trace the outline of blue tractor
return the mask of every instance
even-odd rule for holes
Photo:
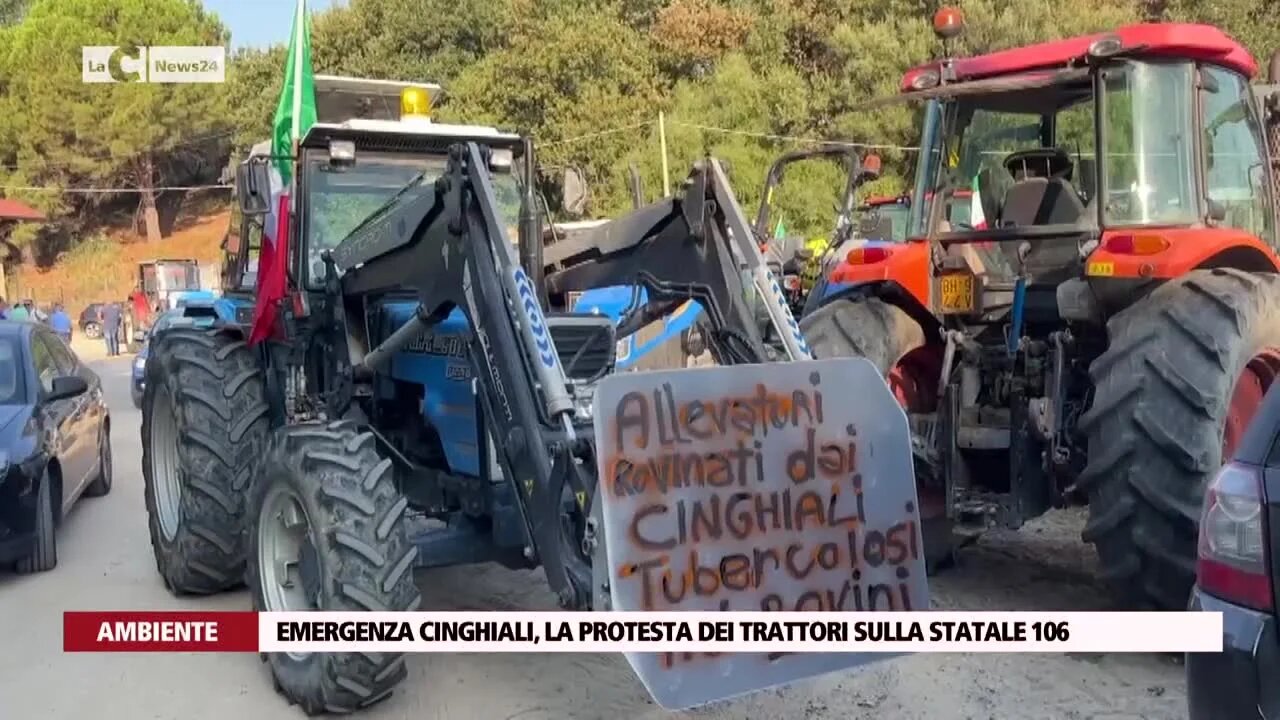
[[[695,301],[706,311],[705,342],[721,365],[765,362],[768,356],[744,283],[770,289],[769,310],[788,358],[808,358],[804,341],[755,245],[720,165],[710,158],[694,168],[680,193],[610,222],[593,234],[591,258],[546,271],[532,141],[486,127],[437,124],[421,118],[321,121],[302,138],[293,162],[298,211],[289,218],[288,298],[276,310],[277,333],[262,343],[248,344],[253,262],[271,195],[266,157],[252,157],[237,169],[238,239],[224,283],[224,300],[235,307],[208,328],[180,324],[153,337],[145,368],[142,430],[145,500],[158,572],[174,594],[212,594],[248,582],[256,611],[413,610],[420,604],[413,569],[493,561],[512,568],[540,568],[565,609],[602,609],[603,538],[595,531],[596,468],[591,403],[594,385],[618,366],[617,343]],[[400,655],[347,653],[266,656],[278,691],[310,714],[360,709],[386,697],[406,675]],[[636,286],[645,292],[621,317],[550,310],[591,289]]]

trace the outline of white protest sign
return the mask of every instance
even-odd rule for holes
[[[874,366],[863,358],[843,359],[617,374],[602,380],[593,399],[601,502],[613,610],[634,611],[711,610],[730,611],[895,611],[928,609],[929,603],[907,418]],[[681,709],[884,658],[854,653],[689,655],[632,653],[627,658],[655,700],[667,709]]]

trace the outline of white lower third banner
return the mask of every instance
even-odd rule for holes
[[[1221,613],[1204,612],[685,612],[444,612],[258,613],[258,652],[306,652],[547,653],[889,653],[1063,653],[1222,652],[1223,622]]]

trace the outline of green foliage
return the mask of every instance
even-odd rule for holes
[[[0,32],[0,76],[5,90],[0,99],[0,135],[6,138],[0,156],[7,169],[6,184],[45,186],[106,186],[147,187],[164,184],[167,179],[200,172],[195,166],[217,166],[222,151],[215,142],[220,131],[226,131],[224,94],[208,85],[131,83],[85,84],[81,77],[81,47],[85,45],[223,45],[227,34],[218,21],[193,0],[36,0],[20,23]],[[105,197],[13,192],[16,196],[46,211],[55,221],[113,199]],[[17,228],[10,241],[22,246],[40,231],[59,227],[30,225]]]
[[[919,109],[905,106],[860,109],[867,99],[896,93],[903,70],[944,53],[929,25],[937,0],[402,0],[349,0],[314,17],[312,45],[316,72],[443,84],[447,98],[435,114],[443,121],[490,125],[534,134],[548,179],[568,165],[582,170],[592,189],[591,215],[610,216],[628,209],[627,165],[639,168],[648,201],[660,195],[663,183],[657,117],[665,113],[670,182],[675,192],[693,162],[708,152],[728,162],[741,205],[754,217],[767,168],[780,153],[818,141],[869,143],[884,160],[884,177],[862,190],[864,195],[902,192],[910,175]],[[227,41],[223,26],[195,0],[0,0],[0,173],[8,185],[76,186],[160,184],[223,166],[231,146],[240,151],[268,136],[285,63],[282,46],[234,53],[224,86],[86,85],[79,80],[79,46],[91,44],[214,44]],[[1142,18],[1215,23],[1237,37],[1264,61],[1280,44],[1280,19],[1271,0],[1029,0],[962,0],[969,27],[949,51],[959,55],[986,52],[1115,27]],[[828,230],[844,179],[840,167],[822,160],[793,165],[776,194],[774,214],[795,234],[820,234]],[[13,193],[50,213],[62,235],[75,235],[86,220],[137,198]],[[19,228],[12,240],[22,245],[36,232],[35,226]],[[192,143],[193,139],[221,133],[227,142]],[[153,160],[150,178],[140,158]]]
[[[534,134],[542,145],[542,161],[548,167],[571,165],[582,169],[595,190],[596,211],[610,212],[626,205],[619,162],[636,140],[636,136],[605,136],[565,145],[557,142],[650,119],[663,98],[653,47],[645,36],[626,25],[612,11],[581,9],[572,15],[530,20],[514,32],[507,47],[491,53],[465,70],[450,89],[453,98],[439,114],[443,120],[477,124],[490,124]]]

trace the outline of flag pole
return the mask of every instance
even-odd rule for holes
[[[296,157],[296,145],[300,132],[302,98],[303,42],[294,42],[294,53],[293,62],[294,80],[292,104],[291,136],[294,140]],[[298,0],[295,15],[295,25],[305,34],[307,30],[307,25],[305,0]]]

